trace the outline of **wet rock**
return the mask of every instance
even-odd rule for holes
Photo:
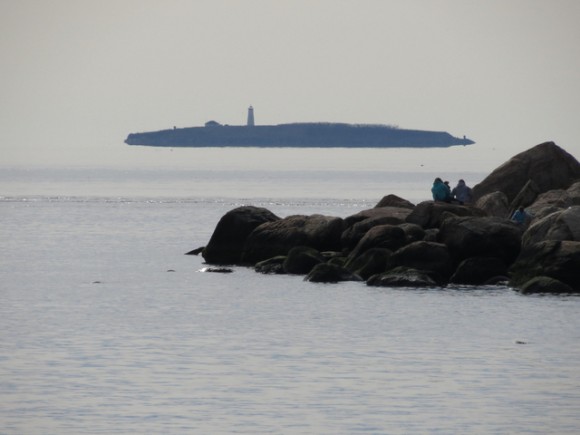
[[[360,276],[365,280],[374,274],[378,274],[386,271],[389,257],[392,255],[392,251],[382,248],[371,248],[363,253],[359,256],[346,263],[345,267],[352,272]]]
[[[205,267],[201,269],[200,268],[199,272],[210,273],[232,273],[234,269],[223,267]]]
[[[209,241],[202,254],[206,262],[210,264],[237,264],[241,263],[241,256],[247,237],[259,226],[265,223],[279,220],[280,218],[265,208],[250,206],[242,206],[230,211],[223,216],[218,223]]]
[[[291,249],[290,250],[283,264],[284,271],[289,274],[308,274],[315,265],[322,263],[325,259],[316,249],[305,246],[299,246]]]
[[[523,247],[521,252],[514,264],[509,269],[511,278],[510,284],[515,287],[521,287],[530,280],[539,276],[546,276],[560,281],[568,285],[577,291],[580,285],[580,242],[576,241],[562,241],[548,240]]]
[[[469,258],[461,262],[455,272],[450,278],[450,282],[455,284],[480,285],[488,283],[493,279],[500,276],[507,281],[506,275],[508,271],[506,265],[502,259],[493,257],[475,257],[473,258]]]
[[[272,258],[256,263],[255,268],[254,266],[255,271],[260,273],[267,274],[283,274],[285,273],[284,269],[283,264],[286,259],[286,256],[277,256]]]
[[[362,281],[362,278],[344,268],[334,264],[328,263],[321,263],[316,265],[304,279],[306,281],[321,283],[334,283],[346,281]]]
[[[424,288],[439,287],[435,280],[433,280],[427,272],[410,268],[398,267],[385,273],[374,275],[367,280],[367,286],[384,287],[403,287]]]
[[[431,272],[431,277],[436,277],[438,282],[442,284],[447,281],[452,271],[452,263],[448,248],[444,244],[424,241],[417,241],[403,247],[393,253],[390,257],[388,263],[389,268],[403,267],[410,269]]]
[[[568,285],[550,277],[544,276],[540,276],[531,279],[523,285],[519,291],[523,294],[528,294],[547,293],[554,294],[571,293],[575,293],[574,289]]]
[[[533,180],[540,193],[555,189],[566,189],[573,183],[580,179],[580,164],[574,157],[552,142],[546,142],[518,154],[497,168],[480,183],[473,187],[473,195],[476,200],[489,193],[498,191],[503,192],[511,203],[529,180]]]

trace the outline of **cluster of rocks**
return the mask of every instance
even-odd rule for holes
[[[319,215],[297,215],[281,218],[265,208],[244,206],[231,210],[221,218],[207,246],[200,250],[207,264],[249,266],[262,273],[280,273],[305,275],[305,280],[316,282],[363,281],[370,286],[441,287],[449,284],[476,285],[506,283],[524,293],[547,292],[580,292],[580,162],[551,141],[536,146],[511,158],[473,188],[474,204],[466,205],[427,201],[415,205],[395,195],[385,196],[375,207],[344,218]],[[532,217],[528,225],[518,225],[509,219],[513,210],[520,206],[525,207]]]

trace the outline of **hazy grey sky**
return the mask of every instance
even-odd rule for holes
[[[553,140],[578,157],[580,152],[580,2],[576,0],[243,0],[50,0],[0,0],[0,164],[58,162],[69,164],[126,157],[123,141],[128,133],[180,126],[200,125],[211,119],[230,124],[244,124],[248,105],[254,105],[257,124],[310,121],[396,124],[403,128],[434,129],[475,138],[477,146],[506,149],[510,155],[546,140]]]

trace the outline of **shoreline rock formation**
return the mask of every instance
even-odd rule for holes
[[[514,156],[473,188],[475,203],[470,205],[425,201],[415,205],[395,195],[386,195],[375,207],[344,218],[319,215],[297,215],[281,218],[264,208],[243,206],[230,211],[222,217],[202,254],[207,264],[253,266],[258,272],[300,274],[309,282],[363,281],[372,286],[441,287],[449,284],[472,285],[506,283],[525,294],[542,293],[580,292],[580,164],[574,157],[552,142],[546,142]],[[520,206],[526,207],[533,217],[529,226],[517,224],[509,219],[511,211]]]

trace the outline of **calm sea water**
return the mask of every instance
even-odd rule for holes
[[[384,194],[395,193],[415,201],[426,199],[425,190],[434,174],[429,170],[389,171],[336,168],[320,171],[283,166],[266,170],[232,168],[220,171],[210,165],[204,168],[123,168],[41,169],[4,168],[0,176],[1,253],[0,258],[0,434],[255,434],[259,433],[310,434],[397,433],[570,434],[580,433],[580,298],[572,296],[522,296],[508,288],[490,287],[419,290],[366,287],[363,283],[320,284],[306,283],[298,276],[265,276],[241,267],[230,274],[202,273],[203,259],[182,254],[207,242],[221,215],[242,203],[263,206],[280,215],[320,213],[344,217],[373,206]],[[484,174],[473,172],[464,178],[477,180]],[[465,175],[457,170],[449,178]]]

